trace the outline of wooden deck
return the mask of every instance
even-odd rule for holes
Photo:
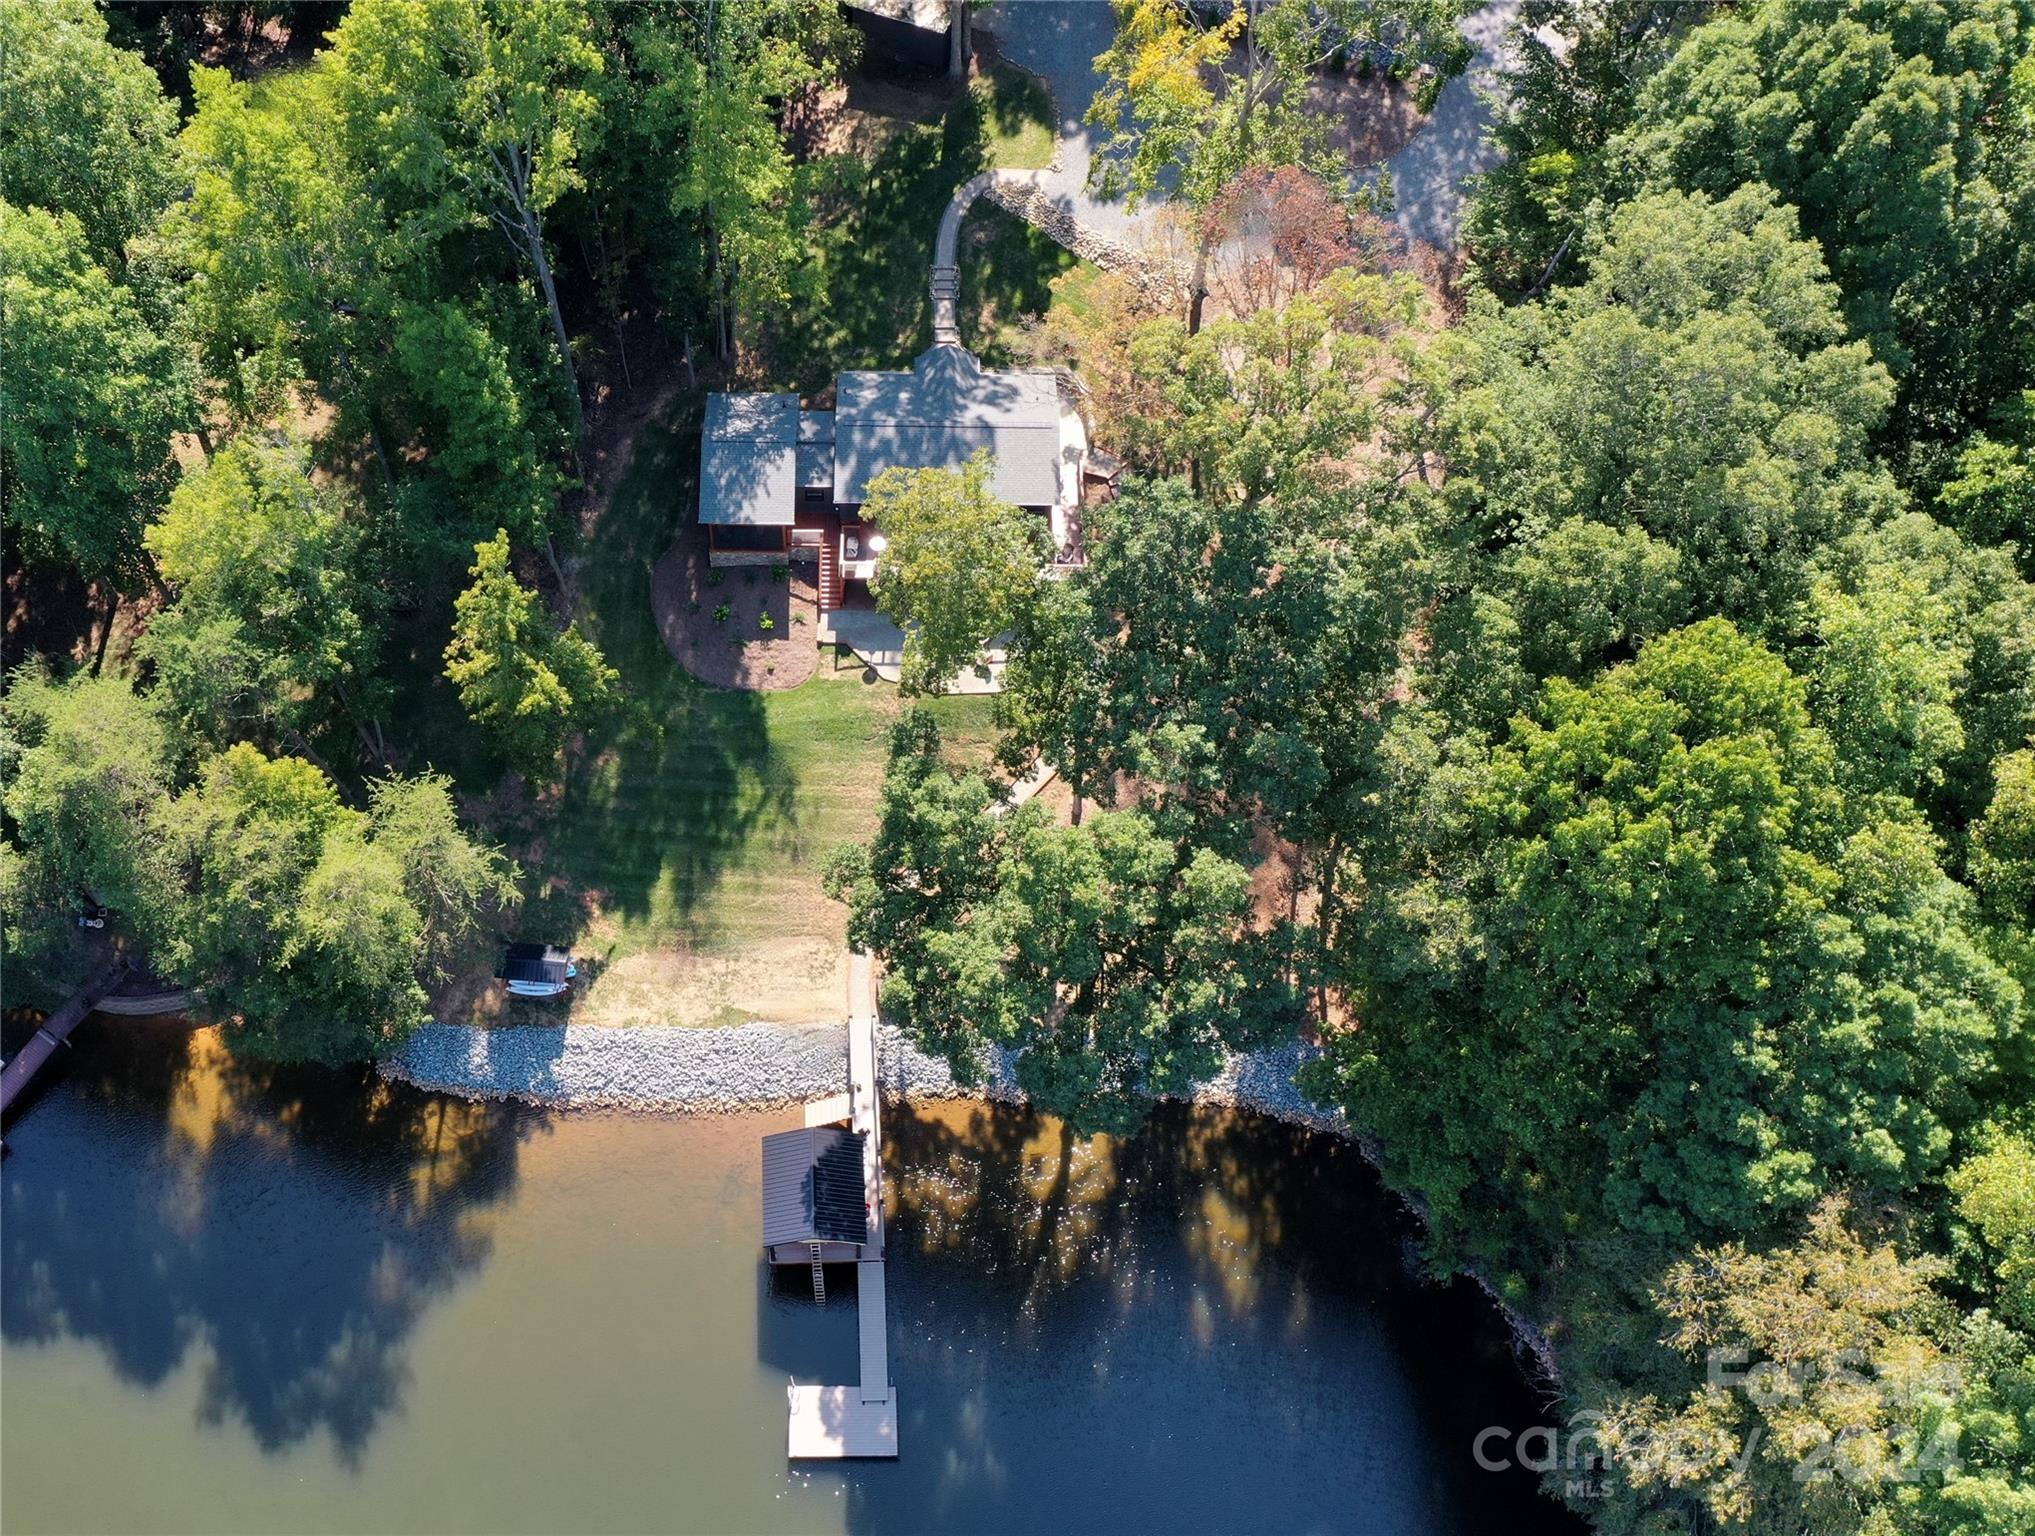
[[[886,1399],[892,1395],[887,1361],[887,1317],[884,1264],[881,1260],[858,1263],[858,1323],[861,1387],[865,1399],[881,1394]]]
[[[858,1386],[789,1386],[788,1456],[795,1459],[834,1459],[850,1457],[894,1457],[898,1455],[897,1396],[889,1378],[881,1176],[880,1101],[877,1070],[876,1015],[870,957],[857,952],[850,960],[849,1091],[808,1107],[807,1124],[826,1123],[845,1114],[852,1129],[862,1132],[867,1229],[864,1261],[857,1263],[860,1382]]]

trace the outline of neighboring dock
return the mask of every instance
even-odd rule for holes
[[[898,1455],[897,1397],[888,1372],[880,1123],[876,1035],[877,1021],[871,959],[857,952],[850,961],[849,1092],[808,1107],[809,1126],[846,1116],[852,1131],[861,1134],[866,1233],[857,1267],[860,1380],[859,1386],[789,1386],[788,1457],[795,1459],[834,1459],[852,1457],[894,1457]]]
[[[56,1009],[0,1072],[0,1115],[4,1115],[60,1046],[66,1044],[71,1033],[125,977],[129,967],[125,960],[116,960],[105,966]]]

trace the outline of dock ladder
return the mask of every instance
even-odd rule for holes
[[[809,1243],[811,1275],[815,1302],[824,1306],[826,1299],[824,1273],[821,1244],[817,1242]]]

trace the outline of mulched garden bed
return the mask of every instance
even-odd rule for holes
[[[805,681],[818,669],[818,612],[812,565],[790,564],[785,580],[774,579],[770,566],[710,569],[705,530],[690,523],[658,562],[653,574],[652,604],[659,631],[675,659],[692,675],[716,687],[756,690],[789,689]]]

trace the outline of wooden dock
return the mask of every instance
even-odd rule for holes
[[[51,1014],[0,1073],[0,1114],[6,1113],[42,1067],[100,1001],[118,985],[128,972],[127,962],[118,959],[106,965]]]
[[[860,1382],[859,1386],[789,1386],[788,1456],[796,1460],[898,1456],[897,1398],[889,1379],[881,1173],[880,1106],[876,1038],[877,1019],[870,956],[856,952],[850,961],[849,1092],[810,1107],[808,1121],[821,1112],[845,1113],[853,1130],[862,1132],[867,1232],[864,1261],[857,1263]]]

